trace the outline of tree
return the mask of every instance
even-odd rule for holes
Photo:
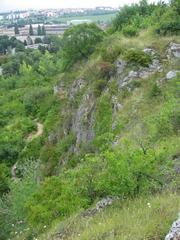
[[[24,40],[24,46],[27,46],[27,42],[28,41]]]
[[[30,24],[29,30],[29,34],[30,36],[34,35],[32,24]]]
[[[42,35],[42,30],[40,25],[38,25],[37,34],[38,36]]]
[[[70,66],[76,61],[81,59],[84,58],[86,59],[94,50],[97,43],[101,41],[103,37],[103,31],[94,24],[82,24],[80,25],[74,26],[65,31],[62,41],[62,52],[63,64],[63,69],[65,69]]]
[[[42,43],[42,39],[39,37],[35,39],[35,44],[37,44]]]
[[[17,23],[14,28],[15,35],[18,35],[19,33],[19,29]]]
[[[46,35],[46,31],[44,26],[43,24],[41,31],[41,35],[45,36]]]

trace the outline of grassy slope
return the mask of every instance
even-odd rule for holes
[[[111,206],[106,209],[102,212],[94,216],[85,218],[79,215],[73,217],[62,223],[57,225],[49,232],[41,236],[39,240],[52,239],[54,233],[62,232],[62,229],[67,229],[67,231],[64,239],[69,240],[95,240],[106,239],[110,240],[114,239],[121,240],[134,240],[132,239],[141,240],[163,240],[169,229],[173,221],[177,218],[177,214],[180,208],[180,195],[174,194],[168,192],[163,194],[155,196],[147,197],[141,197],[137,199],[124,201],[125,202],[118,201]],[[61,239],[57,237],[56,239]]]
[[[68,240],[109,239],[130,240],[134,239],[139,240],[146,240],[151,239],[158,240],[163,239],[170,227],[173,220],[175,220],[180,209],[180,196],[177,194],[173,194],[169,192],[158,195],[141,197],[137,199],[124,201],[123,203],[119,201],[101,213],[89,218],[84,218],[79,215],[72,217],[61,223],[56,223],[54,228],[49,231],[44,235],[40,237],[41,240],[50,239],[53,234],[57,232],[61,232],[61,229],[67,229],[67,236],[64,238]],[[171,99],[177,87],[178,77],[170,82],[166,83],[161,86],[162,95],[155,98],[150,97],[150,92],[154,83],[161,78],[165,76],[168,71],[172,69],[179,70],[179,62],[175,61],[169,62],[164,59],[167,47],[171,41],[180,42],[179,37],[168,37],[158,38],[152,35],[148,32],[142,32],[138,38],[133,38],[127,39],[117,34],[109,39],[108,44],[121,44],[122,47],[134,47],[138,48],[153,47],[158,53],[162,61],[164,67],[164,71],[153,75],[147,79],[141,81],[141,86],[135,90],[132,94],[124,99],[123,100],[119,94],[123,108],[116,117],[120,123],[123,122],[128,123],[128,128],[124,128],[120,135],[121,141],[123,138],[130,139],[134,139],[134,143],[136,146],[136,134],[139,134],[139,123],[149,121],[153,131],[154,124],[151,125],[151,121],[153,122],[156,117],[160,116],[162,109],[165,109],[167,104]],[[173,146],[169,148],[167,156],[172,156],[178,152],[179,142],[177,135],[172,134],[164,137],[154,145],[155,150],[160,152],[168,146]],[[166,164],[164,160],[163,166],[164,168]],[[174,181],[178,184],[178,178]],[[146,204],[150,202],[150,207]],[[93,58],[89,64],[93,62]]]
[[[69,218],[62,222],[53,223],[53,227],[37,239],[43,240],[52,239],[51,235],[62,231],[59,229],[68,229],[68,236],[64,239],[69,240],[83,239],[84,240],[109,239],[130,240],[134,239],[139,240],[162,240],[166,234],[173,220],[175,220],[180,209],[180,195],[169,192],[154,196],[148,196],[122,202],[118,202],[101,213],[86,219],[78,215]],[[135,148],[137,143],[136,138],[137,133],[140,137],[145,137],[146,142],[146,136],[141,136],[141,122],[145,123],[149,121],[149,124],[153,131],[154,124],[153,121],[158,118],[161,112],[175,93],[179,79],[177,78],[162,85],[161,88],[163,94],[154,98],[150,97],[150,92],[154,83],[161,78],[164,77],[169,70],[180,70],[180,66],[178,61],[169,62],[165,57],[167,47],[170,42],[180,42],[179,37],[156,37],[150,32],[142,31],[138,37],[134,38],[126,38],[117,33],[107,38],[104,45],[108,46],[119,45],[123,48],[138,48],[143,49],[146,47],[151,47],[155,49],[160,56],[161,61],[164,67],[164,71],[153,75],[147,79],[141,81],[141,86],[133,91],[131,94],[123,99],[120,92],[116,93],[118,98],[123,107],[116,116],[116,118],[119,124],[125,126],[117,135],[119,139],[119,145],[125,139],[131,139]],[[70,79],[68,73],[62,74],[58,79],[67,79],[66,84],[67,91],[71,86],[74,79],[85,76],[87,87],[92,87],[92,79],[88,72],[89,67],[97,64],[100,58],[97,52],[90,59],[87,64],[83,63],[82,66],[77,64],[75,68],[74,72],[70,73]],[[170,134],[163,138],[154,145],[156,152],[163,152],[167,149],[168,153],[165,157],[172,159],[173,155],[178,153],[179,141],[177,134]],[[161,166],[166,170],[166,158]],[[175,184],[178,184],[178,179],[175,179]],[[149,209],[147,203],[152,204]],[[24,239],[21,236],[15,239]],[[169,172],[165,172],[165,174],[169,175]]]

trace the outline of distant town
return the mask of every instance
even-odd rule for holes
[[[6,35],[9,37],[14,37],[27,45],[31,45],[34,44],[37,37],[42,39],[46,35],[59,35],[63,34],[65,30],[69,28],[72,25],[95,22],[102,28],[106,28],[118,10],[118,9],[110,7],[97,7],[95,8],[79,8],[57,9],[29,10],[5,12],[0,13],[0,36]]]

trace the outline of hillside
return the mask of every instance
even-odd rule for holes
[[[177,219],[180,206],[179,183],[180,164],[179,115],[180,41],[178,26],[178,2],[174,1],[171,5],[149,5],[143,1],[138,5],[126,6],[120,11],[109,30],[106,33],[93,24],[82,24],[68,29],[62,38],[50,38],[50,49],[26,50],[18,51],[15,56],[4,55],[1,60],[3,74],[0,78],[0,191],[0,240],[47,239],[106,239],[133,240],[164,239],[173,221]],[[157,22],[162,10],[164,14]],[[122,15],[125,22],[121,25]],[[173,20],[174,26],[169,27]],[[126,18],[130,13],[131,19]]]

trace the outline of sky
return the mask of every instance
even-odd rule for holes
[[[139,0],[0,0],[0,11],[15,10],[27,9],[31,8],[35,9],[50,8],[72,8],[87,7],[106,6],[118,7],[123,5],[125,4],[139,2]]]

